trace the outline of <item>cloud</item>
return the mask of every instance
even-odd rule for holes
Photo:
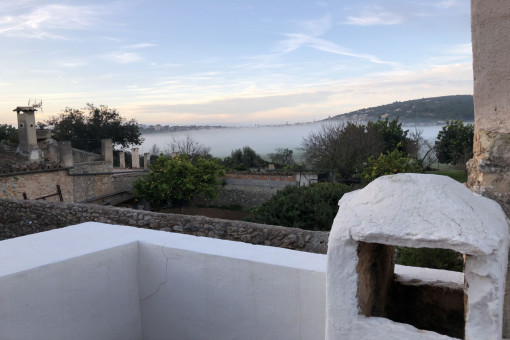
[[[165,112],[175,114],[185,114],[208,115],[222,114],[223,115],[234,116],[250,114],[282,108],[289,108],[297,106],[304,103],[317,102],[322,100],[332,93],[322,91],[320,92],[315,92],[279,95],[273,95],[249,98],[233,98],[211,101],[195,104],[150,105],[143,105],[137,111],[142,113]]]
[[[143,59],[139,54],[131,52],[119,51],[117,52],[113,52],[109,54],[105,55],[105,58],[113,62],[121,64],[126,64],[139,62]]]
[[[463,5],[460,1],[456,0],[446,0],[433,4],[436,7],[444,9],[447,9],[452,7],[463,6]]]
[[[152,47],[158,46],[156,44],[150,43],[138,43],[140,44],[136,44],[124,46],[124,49],[131,49],[129,50],[136,49],[142,49]]]
[[[363,13],[358,16],[349,16],[343,24],[352,25],[363,26],[386,25],[395,25],[399,24],[403,22],[403,17],[399,14],[388,12],[381,12],[376,10],[372,10]]]
[[[305,46],[316,49],[320,51],[331,53],[344,56],[362,59],[378,64],[384,64],[394,66],[398,64],[394,62],[382,60],[372,55],[353,52],[333,42],[303,34],[283,34],[289,38],[279,42],[279,53],[286,54]]]
[[[332,20],[330,15],[326,15],[316,20],[311,20],[301,21],[300,25],[304,31],[308,34],[312,36],[318,36],[322,35],[328,31],[332,28]]]
[[[35,8],[26,14],[10,16],[0,16],[0,35],[29,38],[34,38],[41,39],[45,38],[56,39],[64,39],[65,37],[61,31],[85,29],[92,27],[97,17],[105,13],[104,9],[94,6],[72,6],[53,4]]]
[[[349,57],[363,59],[378,64],[384,64],[396,66],[395,62],[381,60],[375,56],[354,52],[335,43],[321,38],[320,37],[332,28],[331,17],[328,15],[316,20],[310,20],[301,22],[300,25],[304,32],[294,33],[289,33],[281,34],[287,38],[279,41],[273,50],[275,54],[268,56],[264,56],[265,58],[288,54],[302,47],[309,47],[321,51]]]
[[[445,48],[441,49],[439,55],[432,57],[428,59],[428,63],[434,65],[440,65],[456,63],[463,62],[472,62],[472,43],[465,43],[463,44],[458,44]]]
[[[67,68],[74,68],[83,66],[88,65],[84,62],[80,61],[69,61],[67,62],[61,62],[60,65]]]

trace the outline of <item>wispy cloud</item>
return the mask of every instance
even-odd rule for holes
[[[41,6],[33,9],[25,14],[6,16],[0,17],[0,35],[41,39],[45,38],[58,39],[66,38],[62,31],[84,29],[92,27],[96,19],[105,13],[105,11],[96,6],[71,6],[55,4]]]
[[[332,28],[331,17],[328,15],[316,20],[312,20],[301,22],[302,32],[296,33],[291,33],[281,34],[287,38],[279,41],[273,50],[276,55],[285,55],[303,47],[309,47],[321,51],[349,57],[363,59],[378,64],[385,64],[395,66],[397,63],[382,60],[373,55],[358,53],[352,51],[333,42],[321,38],[319,37],[328,32]]]
[[[320,101],[332,93],[318,92],[310,92],[306,93],[277,95],[249,98],[232,98],[195,104],[154,105],[147,105],[140,109],[141,112],[149,113],[156,112],[188,113],[199,114],[216,114],[221,113],[225,115],[239,115],[248,114],[281,108],[288,108],[297,106],[301,104]]]
[[[113,52],[106,55],[105,56],[106,59],[116,63],[125,64],[134,63],[142,61],[144,59],[137,53],[121,51],[116,51],[118,52]]]
[[[303,30],[308,34],[312,36],[320,36],[324,34],[329,31],[332,27],[332,20],[331,15],[326,15],[318,19],[312,20],[306,20],[299,23]]]
[[[133,50],[142,49],[158,46],[156,44],[150,43],[139,43],[137,44],[129,45],[122,47],[125,49]]]
[[[434,65],[440,65],[456,63],[463,62],[472,62],[472,43],[465,43],[463,44],[457,44],[450,47],[445,48],[441,49],[439,55],[432,57],[428,59],[429,64]]]
[[[80,61],[68,61],[66,62],[61,62],[60,65],[67,68],[74,68],[83,66],[88,65],[84,62]]]
[[[284,34],[288,39],[280,41],[276,50],[279,54],[286,54],[303,47],[308,47],[316,49],[320,51],[331,53],[344,56],[362,59],[378,64],[383,64],[395,66],[398,64],[394,62],[381,60],[375,56],[367,54],[357,53],[352,51],[333,42],[304,34]]]
[[[460,1],[456,0],[446,0],[433,4],[434,6],[440,8],[445,9],[458,6],[462,6],[463,5]]]
[[[379,9],[372,9],[364,12],[360,15],[356,16],[349,16],[343,24],[352,25],[363,26],[386,25],[396,25],[402,23],[404,18],[399,14],[390,12],[382,11]]]

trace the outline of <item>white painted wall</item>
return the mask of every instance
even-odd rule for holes
[[[55,258],[56,262],[17,272],[0,278],[0,339],[36,339],[40,340],[73,339],[135,340],[141,338],[142,328],[140,316],[136,267],[137,259],[137,243],[125,245],[73,258]],[[37,258],[38,253],[31,250],[30,244],[24,243],[19,249]],[[30,241],[39,242],[36,237]],[[20,242],[12,242],[14,246]]]
[[[0,242],[0,256],[3,260],[0,269],[0,339],[106,339],[209,339],[323,339],[325,324],[325,278],[326,256],[270,247],[127,227],[114,226],[95,223],[79,225]]]
[[[324,339],[325,305],[325,270],[319,270],[325,263],[323,255],[301,253],[278,248],[258,247],[257,252],[240,259],[235,252],[229,257],[193,252],[151,244],[141,243],[139,261],[139,279],[142,316],[143,320],[143,339],[149,340],[164,339],[309,339]],[[307,262],[311,259],[317,259],[318,269],[300,267],[298,262],[290,266],[279,264],[284,257],[300,257]],[[273,255],[272,263],[262,262],[257,259],[259,253],[267,252]],[[247,244],[237,244],[244,248]]]

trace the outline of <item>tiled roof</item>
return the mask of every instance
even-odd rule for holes
[[[58,163],[51,163],[46,161],[38,163],[33,163],[29,162],[27,158],[21,155],[16,153],[16,148],[0,143],[0,174],[16,173],[48,169],[52,169],[63,168],[62,164]]]

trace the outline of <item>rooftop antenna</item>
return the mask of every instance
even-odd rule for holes
[[[31,105],[30,104],[32,100],[30,99],[29,98],[28,105],[29,106],[31,106],[35,109],[40,109],[41,113],[43,113],[42,104],[42,99],[35,99],[33,100],[33,104]]]

